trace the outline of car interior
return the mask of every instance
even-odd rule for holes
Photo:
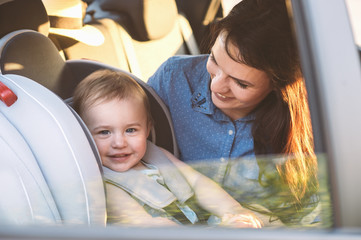
[[[0,202],[2,213],[0,219],[1,224],[50,224],[54,225],[67,224],[104,225],[106,213],[105,209],[105,195],[98,155],[93,142],[71,110],[58,96],[43,86],[23,76],[10,74],[0,75],[1,85],[1,100],[9,104],[0,104],[1,134],[0,148],[2,154],[1,161],[3,166],[1,170],[1,191],[8,193],[3,195]]]
[[[0,201],[1,209],[8,209],[0,217],[1,224],[18,223],[26,224],[31,223],[105,225],[105,196],[99,157],[93,141],[87,129],[78,116],[71,108],[72,91],[80,80],[101,67],[126,72],[136,79],[146,91],[150,99],[155,125],[149,140],[177,155],[177,148],[174,139],[172,125],[167,110],[157,95],[144,82],[145,76],[150,74],[168,57],[174,54],[191,54],[191,47],[187,45],[185,36],[181,29],[189,26],[185,18],[178,14],[175,2],[166,0],[160,1],[167,5],[171,4],[173,9],[164,19],[157,19],[157,10],[144,6],[148,1],[93,1],[89,6],[92,12],[90,21],[83,23],[81,29],[89,24],[104,33],[103,37],[114,45],[101,46],[100,50],[94,47],[51,31],[52,16],[47,13],[45,1],[35,0],[28,1],[14,0],[0,3],[1,24],[0,55],[0,95],[1,143],[2,161],[5,167],[1,171],[1,182],[10,184],[1,184],[2,191],[10,193]],[[114,51],[114,46],[125,48],[121,36],[126,37],[133,46],[134,54],[143,57],[135,59],[143,78],[136,76],[128,53]],[[119,54],[128,62],[125,66],[115,62],[107,62],[97,57],[99,52],[104,53],[104,48],[108,48],[106,57]],[[166,28],[149,28],[149,22],[168,23]],[[139,11],[125,17],[121,13],[144,8],[149,12],[143,14]],[[139,21],[130,25],[120,24],[122,19]],[[12,19],[24,19],[26,13],[32,21],[20,22]],[[107,5],[120,12],[108,12]],[[135,26],[141,30],[127,32]],[[170,44],[178,38],[179,45]],[[19,12],[18,9],[27,9],[32,11]],[[188,38],[192,30],[187,29]],[[18,210],[14,215],[15,205]],[[111,36],[114,32],[119,34]],[[196,48],[193,53],[198,53]]]
[[[167,0],[159,1],[155,5],[152,1],[103,0],[101,1],[94,1],[88,4],[85,15],[81,14],[82,9],[78,7],[79,16],[85,18],[77,18],[72,22],[67,22],[62,25],[61,16],[57,16],[60,9],[53,10],[53,1],[44,1],[45,5],[49,13],[50,25],[50,32],[49,37],[55,41],[59,49],[63,52],[66,59],[79,59],[83,58],[96,60],[131,72],[141,79],[145,81],[153,74],[159,65],[169,57],[176,54],[195,54],[199,53],[198,46],[193,35],[192,30],[186,18],[178,12],[176,2]],[[62,30],[78,31],[81,35],[91,28],[102,34],[104,41],[90,45],[80,39],[76,39]],[[88,31],[89,39],[97,39],[98,37],[95,32]],[[166,14],[159,14],[163,9]],[[159,5],[163,8],[159,10]]]
[[[155,92],[146,83],[148,79],[165,60],[172,56],[182,54],[199,54],[206,53],[204,42],[207,36],[208,24],[215,19],[223,16],[221,0],[38,0],[0,0],[0,150],[1,154],[0,183],[0,191],[6,193],[0,199],[0,225],[61,225],[106,226],[106,195],[100,158],[92,137],[82,120],[72,108],[72,94],[78,83],[87,76],[98,69],[110,69],[127,73],[141,85],[149,97],[154,124],[149,139],[157,145],[166,149],[175,155],[179,156],[170,115],[167,108]],[[213,168],[223,167],[216,165],[206,167]],[[75,11],[66,13],[70,7]],[[232,168],[226,173],[232,175]],[[165,14],[159,14],[161,8]]]

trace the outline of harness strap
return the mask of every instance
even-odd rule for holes
[[[122,44],[123,42],[124,51],[126,55],[127,58],[130,71],[132,73],[138,77],[138,78],[143,79],[142,77],[142,73],[137,59],[136,54],[132,41],[131,37],[129,35],[122,26],[119,26],[118,28],[120,33]]]
[[[196,55],[200,54],[200,52],[196,41],[193,34],[191,27],[186,19],[183,15],[179,14],[178,17],[177,21],[182,35],[183,40],[185,43],[189,53],[192,55]]]
[[[147,140],[147,150],[143,158],[143,161],[155,165],[159,170],[164,179],[165,183],[170,190],[176,197],[180,203],[183,203],[195,194],[192,189],[189,185],[187,181],[176,166],[169,160],[160,148],[151,142]]]
[[[164,208],[173,202],[176,201],[176,197],[169,191],[164,187],[146,176],[142,173],[133,169],[129,169],[128,171],[124,172],[116,172],[108,168],[103,166],[103,169],[105,181],[123,189],[131,195],[140,200],[151,207],[158,210]]]

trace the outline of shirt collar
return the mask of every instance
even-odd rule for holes
[[[191,105],[194,110],[205,114],[213,114],[215,109],[215,107],[211,99],[210,90],[209,88],[210,80],[207,76],[208,80],[202,84],[198,84],[193,93],[191,99]]]
[[[191,105],[193,110],[199,112],[210,115],[213,115],[214,119],[218,121],[226,121],[228,122],[232,120],[219,109],[214,105],[211,99],[210,83],[210,79],[207,75],[208,80],[204,83],[206,84],[201,84],[197,85],[193,94],[192,93],[191,101]],[[236,122],[248,122],[254,120],[254,114],[250,114],[245,117],[236,120]],[[208,76],[208,71],[207,74]]]

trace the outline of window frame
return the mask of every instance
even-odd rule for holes
[[[356,182],[361,182],[360,174],[357,169],[361,169],[361,162],[353,159],[361,159],[361,152],[358,146],[361,141],[361,113],[359,105],[361,101],[361,80],[360,61],[354,39],[345,0],[292,0],[293,17],[298,40],[307,89],[309,96],[311,113],[315,138],[316,151],[325,152],[327,156],[334,213],[334,223],[336,228],[355,228],[361,226],[361,215],[359,211],[355,211],[359,205],[359,200],[361,196],[361,189],[353,188]]]

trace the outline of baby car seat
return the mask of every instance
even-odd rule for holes
[[[134,75],[126,71],[101,62],[83,59],[75,60],[65,60],[61,58],[56,47],[50,39],[38,32],[31,30],[17,30],[6,35],[0,39],[0,74],[12,74],[24,76],[44,86],[56,94],[63,99],[69,101],[77,84],[88,75],[99,69],[111,69],[117,71],[122,71],[128,74],[136,80],[143,88],[146,92],[150,101],[151,112],[155,123],[151,136],[152,142],[166,149],[178,157],[178,150],[174,135],[173,127],[168,109],[152,88],[143,81]]]
[[[105,226],[106,215],[105,194],[99,157],[94,144],[82,122],[72,110],[55,94],[43,86],[23,76],[11,74],[0,75],[0,190],[1,194],[0,203],[0,224],[46,224],[57,225],[62,224],[69,225]]]

